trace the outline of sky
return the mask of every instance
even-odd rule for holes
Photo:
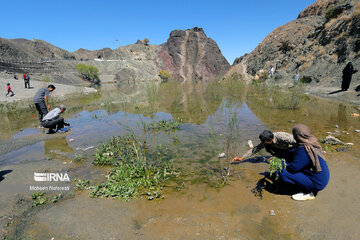
[[[296,19],[299,13],[309,5],[315,2],[315,0],[215,0],[156,1],[131,0],[125,1],[117,0],[13,0],[5,0],[1,2],[0,29],[0,37],[11,38],[42,39],[58,47],[71,51],[81,48],[93,50],[109,47],[113,49],[121,46],[135,43],[139,39],[149,38],[151,44],[161,44],[167,41],[171,31],[177,29],[184,30],[195,27],[203,28],[207,36],[215,40],[226,59],[232,64],[234,59],[252,51],[272,30],[279,26]]]

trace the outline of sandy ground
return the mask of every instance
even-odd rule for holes
[[[309,87],[305,90],[312,95],[318,96],[331,99],[336,101],[345,102],[353,104],[357,104],[360,105],[360,92],[354,91],[355,87],[350,87],[348,91],[340,91],[340,87],[330,87],[316,86],[312,86],[314,87]]]
[[[0,86],[2,93],[0,96],[0,102],[12,102],[22,100],[32,99],[35,94],[40,88],[45,87],[50,83],[40,81],[30,80],[30,89],[24,87],[24,83],[23,79],[16,80],[13,78],[9,78],[9,75],[0,75]],[[84,94],[92,93],[97,91],[96,89],[88,87],[80,87],[55,83],[56,90],[50,94],[52,96],[61,98],[66,95],[71,94],[77,93]],[[10,93],[6,98],[6,92],[7,94],[6,87],[7,83],[10,83],[11,88],[15,95],[12,97],[10,97]],[[17,76],[20,77],[22,76]]]

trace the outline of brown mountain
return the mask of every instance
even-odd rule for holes
[[[267,73],[270,66],[276,67],[274,78],[266,81],[274,83],[288,82],[293,81],[293,76],[297,70],[300,74],[300,78],[306,79],[311,84],[317,84],[323,86],[340,86],[342,70],[349,61],[352,61],[356,69],[360,69],[360,5],[359,0],[354,1],[350,0],[318,0],[312,5],[308,7],[300,13],[297,19],[277,28],[273,31],[249,54],[243,56],[235,60],[233,65],[227,75],[237,72],[243,74],[248,81],[259,78],[263,73]],[[353,79],[354,84],[359,84],[359,77]]]

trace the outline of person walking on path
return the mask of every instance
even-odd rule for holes
[[[341,87],[342,91],[347,91],[349,87],[351,82],[352,74],[353,74],[357,72],[357,70],[354,70],[352,63],[353,62],[349,62],[345,67],[343,70],[343,76],[342,83]]]
[[[7,94],[6,95],[7,97],[10,92],[12,94],[10,95],[11,97],[15,95],[12,90],[10,86],[10,83],[7,83]]]
[[[293,135],[295,139],[299,144],[297,148],[289,152],[290,158],[290,162],[286,164],[286,168],[279,172],[278,173],[280,181],[292,184],[295,188],[300,189],[299,193],[292,195],[293,200],[310,200],[314,199],[318,192],[325,188],[329,181],[330,176],[328,167],[323,154],[324,153],[317,138],[311,134],[310,130],[305,124],[296,124],[293,129]]]
[[[41,126],[43,126],[45,128],[49,128],[48,134],[52,134],[55,133],[54,129],[59,130],[63,128],[65,126],[70,126],[70,124],[64,122],[64,118],[58,116],[61,114],[66,110],[66,106],[64,105],[58,105],[60,106],[55,108],[45,115],[46,116],[42,119]]]
[[[290,134],[285,132],[274,132],[274,133],[268,130],[264,130],[259,136],[261,143],[256,146],[248,151],[241,157],[236,157],[232,159],[232,162],[239,162],[255,154],[264,148],[273,156],[277,156],[282,158],[285,153],[289,150],[294,148],[297,147],[297,143],[293,136],[293,135]]]
[[[300,74],[299,74],[297,70],[294,76],[295,81],[295,85],[299,84],[298,83]]]
[[[272,66],[271,66],[269,72],[270,78],[271,80],[274,74],[275,70],[276,69]]]
[[[46,88],[42,88],[38,90],[34,96],[33,100],[36,108],[39,114],[39,119],[40,123],[42,122],[43,118],[48,112],[49,109],[50,111],[50,106],[48,102],[49,93],[55,90],[55,86],[51,84]]]
[[[30,88],[30,78],[28,74],[29,73],[26,73],[24,78],[25,88],[31,89]]]

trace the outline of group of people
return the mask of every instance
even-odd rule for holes
[[[283,182],[291,185],[295,188],[300,189],[299,193],[292,195],[293,200],[309,200],[314,199],[318,192],[325,188],[329,181],[329,170],[324,157],[324,153],[320,144],[317,138],[311,134],[310,128],[303,124],[296,124],[293,129],[293,135],[285,132],[272,132],[268,130],[263,131],[259,136],[261,143],[251,149],[242,156],[233,158],[232,162],[240,162],[254,154],[265,148],[271,155],[285,159],[286,161],[284,169],[276,173],[279,177],[277,181]]]
[[[51,84],[46,88],[42,88],[38,90],[34,96],[33,100],[36,108],[38,112],[40,124],[42,127],[47,128],[49,129],[48,134],[52,134],[60,130],[66,126],[70,126],[70,124],[69,123],[65,123],[63,118],[59,116],[66,110],[66,106],[61,104],[57,107],[53,109],[49,112],[51,108],[48,100],[49,94],[55,90],[55,86]]]

